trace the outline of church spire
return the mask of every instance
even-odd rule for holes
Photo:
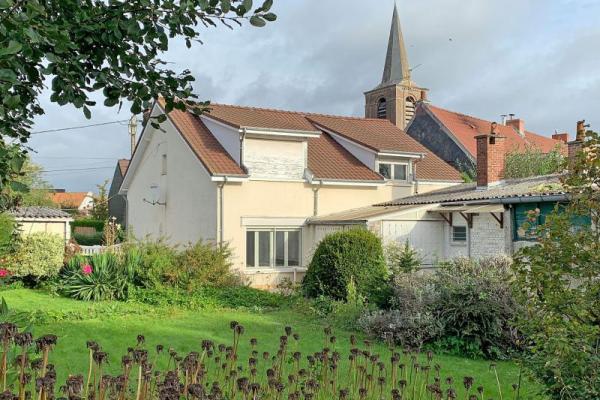
[[[399,16],[396,5],[394,3],[394,8],[385,63],[382,81],[380,86],[392,84],[397,84],[403,82],[410,82],[410,71],[407,54],[401,29]]]

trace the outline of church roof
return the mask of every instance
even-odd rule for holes
[[[476,158],[477,149],[475,136],[490,132],[492,122],[464,114],[451,111],[430,104],[422,103],[419,106],[422,107],[439,121],[470,154],[474,158]],[[563,142],[528,131],[522,135],[510,126],[498,124],[498,128],[499,134],[506,137],[506,141],[507,151],[511,151],[524,150],[528,147],[535,147],[546,153],[551,151],[557,146],[565,147]]]
[[[406,49],[400,24],[400,21],[396,5],[395,4],[393,14],[384,69],[381,83],[378,87],[386,86],[403,82],[410,82],[410,69]]]

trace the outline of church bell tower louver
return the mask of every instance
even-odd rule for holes
[[[365,92],[365,118],[384,118],[389,120],[401,129],[405,128],[414,115],[416,104],[420,101],[426,101],[427,89],[419,87],[411,80],[411,73],[397,9],[395,4],[392,20],[384,69],[381,83],[372,90]]]

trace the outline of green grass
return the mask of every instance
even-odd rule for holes
[[[180,354],[199,349],[201,340],[209,339],[217,343],[229,344],[232,340],[228,322],[235,320],[246,327],[241,352],[241,360],[249,354],[249,338],[258,338],[259,350],[275,353],[285,326],[289,325],[300,334],[299,350],[304,356],[322,349],[324,336],[322,327],[326,324],[312,317],[289,310],[283,310],[266,312],[227,310],[212,310],[190,311],[174,308],[158,308],[131,303],[104,302],[88,303],[52,296],[44,292],[25,289],[14,289],[1,292],[11,310],[33,312],[36,316],[32,329],[35,336],[53,332],[59,337],[58,343],[51,355],[51,361],[57,365],[58,382],[63,382],[68,374],[86,373],[88,357],[85,341],[96,340],[109,355],[108,373],[118,373],[120,366],[120,359],[128,347],[135,346],[137,334],[144,334],[146,338],[146,347],[152,349],[158,344],[174,348]],[[495,374],[489,370],[489,362],[485,360],[474,360],[450,356],[440,355],[435,357],[434,362],[442,366],[442,377],[452,376],[459,387],[464,376],[475,377],[474,387],[481,385],[485,387],[487,399],[500,399],[497,391]],[[497,366],[504,399],[513,399],[512,384],[517,382],[519,374],[517,364],[510,362],[498,362]],[[349,337],[352,333],[334,328],[334,333],[338,339],[335,349],[342,354],[342,361],[346,363],[350,348]],[[521,399],[536,399],[536,384],[523,378],[521,394]],[[381,343],[375,343],[373,352],[381,354],[383,361],[389,360],[389,351]]]

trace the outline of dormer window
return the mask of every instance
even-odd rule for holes
[[[408,181],[408,164],[404,163],[379,163],[379,172],[386,180],[401,181]]]
[[[387,102],[385,98],[380,98],[377,104],[377,118],[381,119],[385,119],[387,116]]]

